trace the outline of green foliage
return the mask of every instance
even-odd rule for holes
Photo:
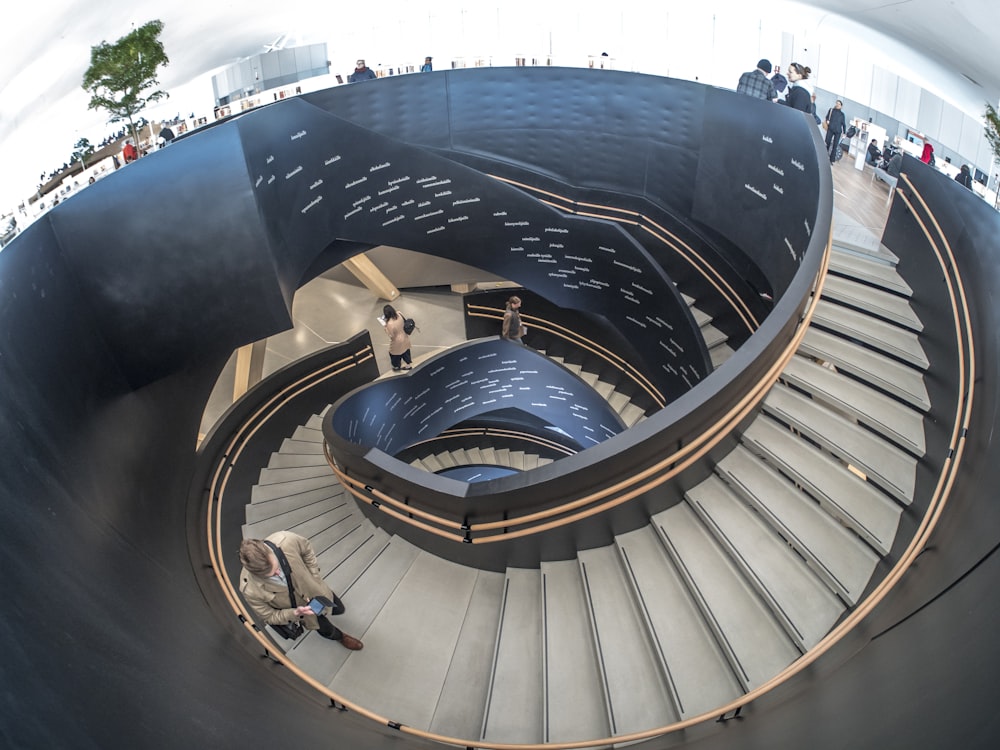
[[[79,139],[74,146],[74,150],[71,161],[80,161],[85,170],[87,166],[87,160],[95,153],[95,148],[86,137]]]
[[[135,29],[112,44],[103,41],[91,49],[91,63],[84,75],[82,87],[91,94],[89,109],[103,109],[109,113],[109,122],[128,121],[134,134],[133,118],[148,104],[167,97],[167,93],[158,89],[157,69],[170,63],[159,37],[163,29],[163,22],[154,19]]]
[[[993,106],[987,103],[985,115],[986,125],[984,129],[986,138],[992,149],[995,159],[1000,161],[1000,115]]]

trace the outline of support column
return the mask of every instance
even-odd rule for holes
[[[365,254],[359,254],[343,262],[343,265],[377,297],[391,301],[399,297],[399,291],[393,284]]]
[[[234,383],[233,396],[234,402],[247,392],[249,388],[261,381],[263,373],[264,357],[266,349],[266,340],[262,340],[240,347],[237,351],[237,356]]]

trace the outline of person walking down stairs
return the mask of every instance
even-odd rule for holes
[[[343,603],[323,580],[314,550],[308,539],[289,531],[277,531],[264,540],[246,539],[241,542],[239,556],[243,569],[240,576],[240,590],[247,603],[260,620],[271,626],[284,637],[293,639],[301,635],[302,629],[319,632],[322,637],[337,641],[350,650],[361,650],[364,644],[358,639],[343,632],[331,623],[326,614],[338,615],[346,611]]]

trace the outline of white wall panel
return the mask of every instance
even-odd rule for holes
[[[964,114],[955,107],[945,102],[942,107],[940,123],[939,138],[941,143],[956,151],[960,150]]]
[[[875,66],[873,72],[871,103],[872,108],[883,113],[890,114],[895,111],[899,76],[883,68]]]
[[[832,92],[839,96],[845,96],[848,61],[848,50],[842,44],[828,43],[820,46],[817,68],[814,72],[815,85]]]
[[[671,6],[668,14],[665,35],[663,27],[657,30],[659,39],[658,48],[669,55],[669,76],[691,80],[704,78],[706,70],[711,70],[710,57],[716,53],[713,48],[714,28],[714,20],[711,11],[688,6]],[[754,65],[756,59],[749,64]]]
[[[862,47],[852,46],[848,51],[845,88],[842,93],[845,97],[867,106],[871,106],[871,96],[873,83],[874,65],[871,58]]]
[[[888,112],[905,125],[916,128],[919,116],[921,95],[921,87],[905,78],[899,77],[898,83],[895,109]]]
[[[980,153],[985,140],[981,123],[974,118],[964,115],[962,122],[962,128],[961,137],[959,143],[958,152],[963,158],[974,161],[978,165],[980,165]]]
[[[760,20],[738,14],[717,15],[714,20],[712,53],[702,59],[701,82],[722,87],[734,89],[742,73],[754,69],[757,61],[762,57],[768,57],[760,53]]]
[[[994,158],[992,150],[985,138],[981,137],[978,153],[975,157],[975,166],[988,174],[992,174],[997,171],[994,167]]]
[[[916,127],[921,131],[933,142],[940,141],[940,132],[943,103],[942,99],[926,90],[921,90],[920,104]]]

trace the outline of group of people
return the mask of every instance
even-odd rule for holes
[[[843,102],[839,99],[827,113],[825,119],[821,120],[816,111],[816,96],[809,81],[812,72],[810,67],[794,62],[789,65],[787,78],[780,73],[780,67],[773,68],[769,59],[761,59],[754,70],[743,73],[739,80],[736,91],[749,96],[783,104],[811,115],[818,126],[822,124],[826,132],[825,143],[832,164],[841,158],[840,141],[848,129],[846,118],[842,110]]]
[[[368,68],[364,59],[357,59],[356,66],[354,71],[348,75],[348,82],[353,83],[360,82],[377,78],[376,72],[372,69]],[[421,73],[433,71],[432,57],[427,56],[420,68]]]
[[[411,338],[405,329],[405,316],[390,303],[383,306],[383,314],[379,319],[389,340],[390,365],[394,372],[412,370]],[[506,302],[500,338],[520,343],[527,332],[527,328],[522,322],[520,316],[521,298],[512,295]]]
[[[742,74],[737,85],[737,92],[769,101],[778,102],[802,111],[815,115],[815,95],[808,80],[812,69],[796,62],[790,63],[787,79],[780,71],[780,66],[774,68],[768,59],[761,59],[754,70]]]

